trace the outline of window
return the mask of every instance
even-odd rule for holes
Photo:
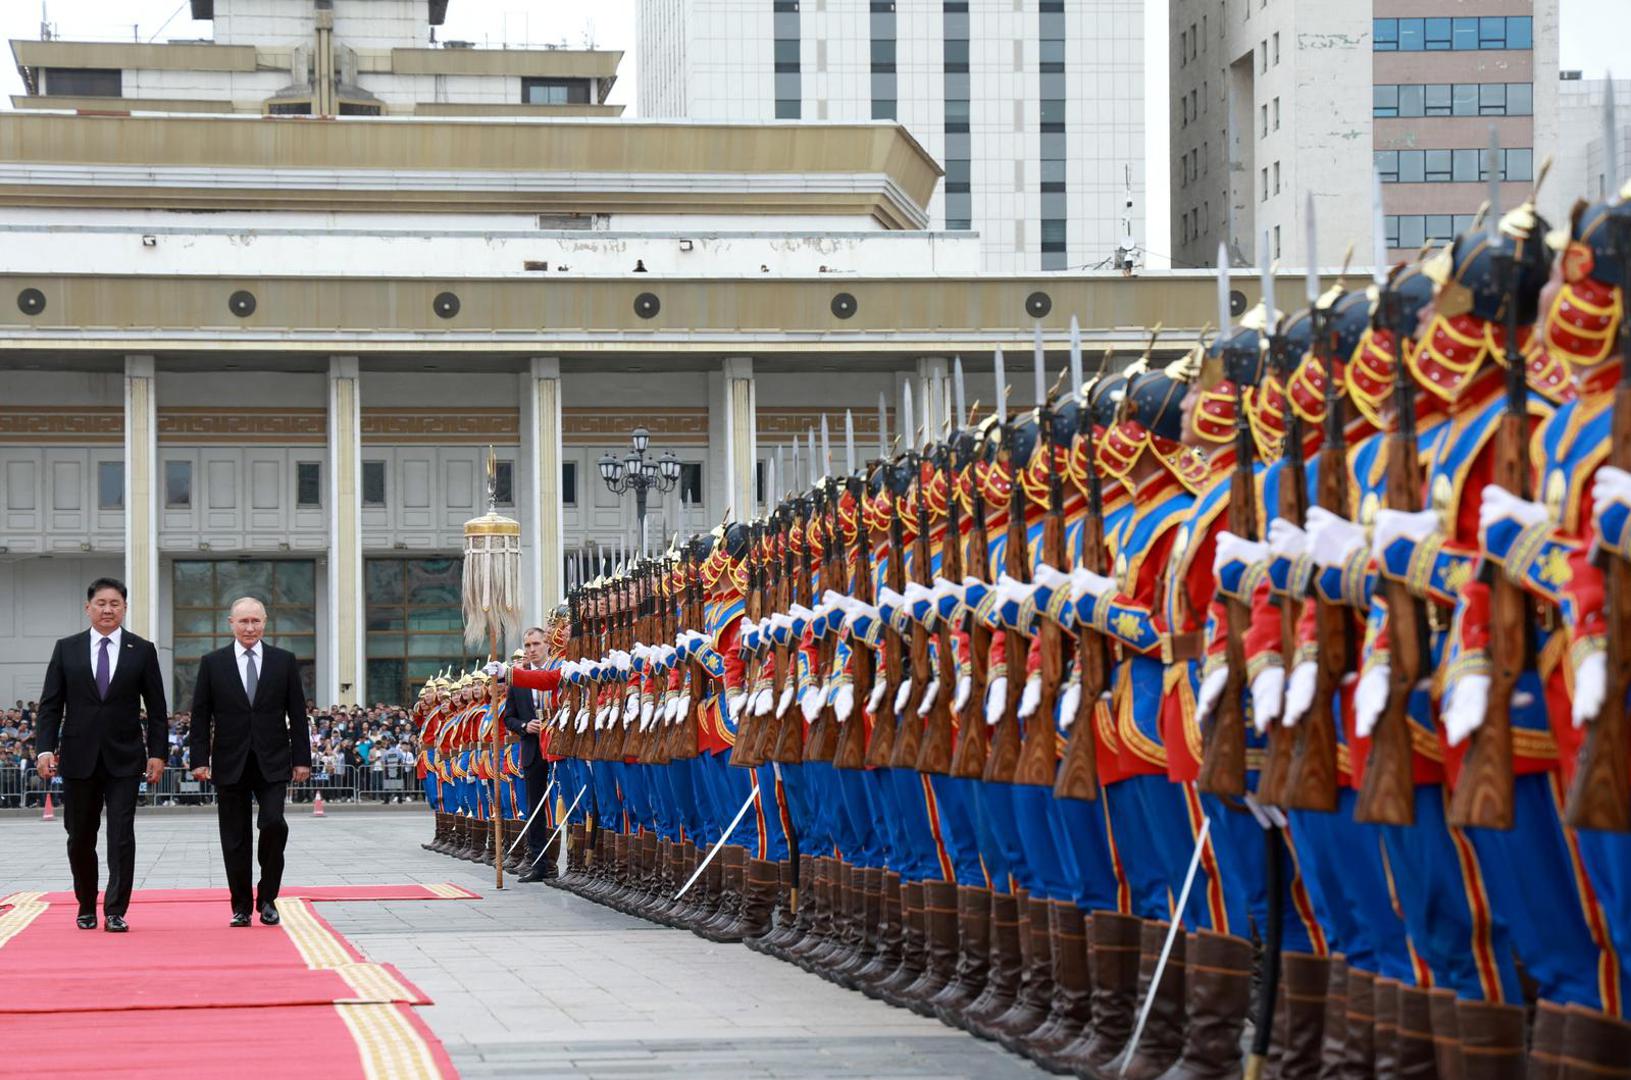
[[[1265,104],[1260,106],[1260,113],[1261,137],[1265,137],[1268,133],[1268,116],[1267,105]]]
[[[1506,84],[1506,115],[1513,116],[1527,116],[1532,115],[1532,84],[1526,83]]]
[[[1424,20],[1420,18],[1403,18],[1398,20],[1399,50],[1408,52],[1425,51],[1425,33]]]
[[[1378,151],[1373,154],[1374,167],[1383,183],[1398,183],[1399,151]]]
[[[320,508],[322,504],[321,489],[321,464],[316,462],[298,462],[296,466],[296,508]]]
[[[523,77],[521,81],[522,102],[526,104],[551,105],[587,104],[591,102],[589,81],[585,79],[570,79]]]
[[[701,505],[703,498],[703,464],[690,462],[681,463],[681,474],[678,487],[682,503],[688,505]]]
[[[300,101],[287,101],[271,102],[266,105],[267,115],[310,115],[312,110],[310,100],[302,100]]]
[[[950,159],[945,164],[945,176],[944,185],[946,193],[969,193],[971,189],[971,159]]]
[[[115,511],[124,509],[124,461],[103,461],[98,463],[98,509]]]
[[[362,506],[367,507],[386,507],[386,464],[382,461],[363,461],[362,466]]]
[[[1373,159],[1384,183],[1476,183],[1488,181],[1483,166],[1485,151],[1481,149],[1465,148],[1438,150],[1405,150],[1376,152]],[[1527,182],[1533,179],[1533,151],[1529,148],[1510,148],[1501,151],[1502,179],[1509,182]]]
[[[775,104],[775,119],[799,119],[801,115],[801,102],[796,99],[776,99]]]
[[[1398,19],[1374,19],[1373,24],[1373,49],[1378,52],[1389,51],[1399,51]]]
[[[339,116],[381,116],[381,107],[374,104],[342,101],[339,105]]]
[[[1487,16],[1447,18],[1379,18],[1373,20],[1373,50],[1378,52],[1419,51],[1527,50],[1532,48],[1532,18],[1528,16]]]
[[[1272,36],[1272,45],[1273,63],[1277,66],[1280,61],[1280,36],[1279,32],[1274,32]]]
[[[1481,160],[1482,152],[1476,149],[1457,149],[1452,152],[1452,178],[1454,182],[1460,183],[1464,182],[1475,183],[1481,179]]]
[[[956,73],[967,73],[969,69],[969,43],[967,39],[950,39],[944,42],[944,71]],[[1046,65],[1052,62],[1057,62],[1059,71],[1063,70],[1063,55],[1062,42],[1043,42],[1042,63]],[[1056,56],[1050,55],[1049,45],[1056,45],[1060,47],[1052,51]],[[1043,71],[1049,69],[1045,65]]]
[[[1260,201],[1266,202],[1268,195],[1268,168],[1265,166],[1261,168],[1260,185]]]
[[[461,592],[462,560],[458,558],[405,559],[396,558],[370,558],[365,561],[365,635],[367,700],[407,705],[420,684],[445,666],[463,667],[469,655],[464,644]]]
[[[1274,130],[1280,130],[1281,124],[1281,100],[1278,96],[1273,99],[1273,126]]]
[[[44,91],[45,96],[87,96],[116,98],[122,96],[122,71],[117,69],[63,69],[53,68],[45,70]]]
[[[1281,174],[1281,163],[1277,161],[1273,163],[1273,189],[1275,194],[1279,194],[1281,189],[1281,184],[1280,180]]]
[[[1425,87],[1421,85],[1401,85],[1398,89],[1398,117],[1419,117],[1424,115],[1425,109]]]
[[[560,498],[563,505],[572,508],[578,504],[577,485],[577,464],[573,462],[564,462],[562,466]]]
[[[1452,48],[1458,51],[1469,51],[1478,49],[1478,18],[1458,17],[1453,20],[1452,41]]]
[[[1060,219],[1044,219],[1041,223],[1041,250],[1045,253],[1062,253],[1066,251],[1067,237],[1067,225],[1065,221]]]
[[[774,74],[773,106],[775,119],[800,119],[802,115],[801,101],[802,97],[800,50],[801,31],[798,0],[773,0],[773,42]]]
[[[1424,154],[1424,182],[1449,182],[1452,177],[1452,152],[1448,150],[1426,150]]]
[[[1415,85],[1376,84],[1373,88],[1373,117],[1523,116],[1532,115],[1532,85],[1527,83],[1460,83]]]
[[[1281,244],[1281,227],[1277,224],[1273,230],[1273,257],[1277,259],[1281,258],[1282,251]]]
[[[514,462],[509,460],[498,460],[496,466],[494,502],[498,506],[511,507],[515,506],[514,482]]]
[[[1528,148],[1513,148],[1502,151],[1503,159],[1503,180],[1509,182],[1528,182],[1533,180],[1533,169],[1532,150]]]
[[[897,102],[893,99],[874,99],[872,103],[872,120],[897,120]]]
[[[1373,117],[1382,118],[1390,118],[1399,116],[1398,102],[1399,86],[1390,84],[1378,84],[1373,87]]]
[[[755,461],[755,493],[754,497],[756,504],[765,504],[767,496],[767,469],[765,460]]]
[[[1486,116],[1495,116],[1506,115],[1506,89],[1505,84],[1484,84],[1479,87],[1479,115]]]
[[[1449,51],[1451,47],[1451,18],[1440,17],[1424,19],[1424,47],[1426,51]]]
[[[1452,87],[1448,84],[1430,84],[1423,87],[1423,107],[1424,115],[1430,117],[1452,116]]]
[[[183,509],[190,508],[192,504],[192,462],[183,460],[166,460],[165,465],[165,506],[169,509]]]
[[[1265,40],[1260,42],[1259,52],[1260,58],[1260,68],[1263,73],[1267,72],[1269,65],[1269,61],[1268,42]]]
[[[200,659],[209,652],[228,644],[233,639],[227,621],[232,602],[249,595],[267,607],[266,640],[295,654],[305,696],[310,699],[315,693],[316,636],[315,563],[309,560],[176,560],[172,565],[173,641],[174,655],[173,684],[177,710],[189,709]]]

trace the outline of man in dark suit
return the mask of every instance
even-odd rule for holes
[[[247,596],[233,603],[228,621],[236,641],[202,657],[192,704],[190,755],[195,779],[212,779],[216,787],[219,829],[230,894],[233,927],[249,927],[252,907],[266,926],[280,923],[275,905],[281,881],[288,830],[284,809],[288,781],[303,783],[311,776],[311,747],[304,692],[295,655],[262,642],[267,612],[260,601]],[[258,806],[260,881],[251,892],[251,804]]]
[[[527,831],[528,869],[519,879],[524,882],[536,882],[555,876],[556,868],[543,853],[551,832],[540,817],[533,816],[549,785],[550,764],[541,751],[540,736],[544,726],[543,708],[549,696],[545,691],[511,687],[502,718],[506,728],[520,737],[523,774],[528,803],[526,814],[531,824]],[[523,663],[529,669],[542,667],[546,656],[546,635],[541,627],[530,627],[524,634],[522,648]]]
[[[98,890],[97,837],[105,807],[108,821],[108,879],[103,901],[105,931],[125,932],[134,866],[134,818],[139,786],[143,779],[154,786],[161,778],[167,751],[168,713],[157,652],[153,644],[122,628],[128,597],[126,587],[115,579],[99,578],[87,588],[88,630],[57,641],[49,664],[40,701],[36,734],[37,772],[47,783],[59,773],[62,777],[68,854],[78,906],[77,925],[82,929],[96,928],[95,904]]]

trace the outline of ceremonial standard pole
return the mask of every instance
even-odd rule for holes
[[[487,514],[464,523],[464,557],[461,595],[466,648],[477,649],[485,639],[491,662],[498,660],[501,640],[517,636],[520,620],[520,524],[496,512],[497,458],[490,446],[487,463],[489,508]],[[494,767],[490,770],[491,800],[497,889],[504,888],[504,861],[503,826],[499,794],[499,777],[502,767],[504,729],[496,714],[491,717]]]

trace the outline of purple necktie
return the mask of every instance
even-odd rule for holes
[[[105,700],[108,690],[110,681],[109,658],[108,649],[111,641],[110,637],[102,636],[100,646],[95,677],[100,697]]]

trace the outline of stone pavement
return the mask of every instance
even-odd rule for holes
[[[1047,1075],[1016,1056],[941,1024],[871,1000],[740,946],[711,944],[689,933],[640,921],[543,885],[512,885],[495,893],[492,870],[420,850],[431,829],[428,815],[357,811],[314,819],[302,808],[292,806],[286,882],[312,885],[451,881],[483,894],[484,900],[323,904],[320,913],[372,959],[395,964],[437,1003],[420,1011],[466,1077],[786,1077],[961,1078],[999,1080]],[[147,812],[138,814],[136,888],[224,886],[214,815]],[[14,818],[0,821],[0,896],[19,889],[69,888],[61,823]],[[133,932],[140,932],[139,907],[132,912]]]

